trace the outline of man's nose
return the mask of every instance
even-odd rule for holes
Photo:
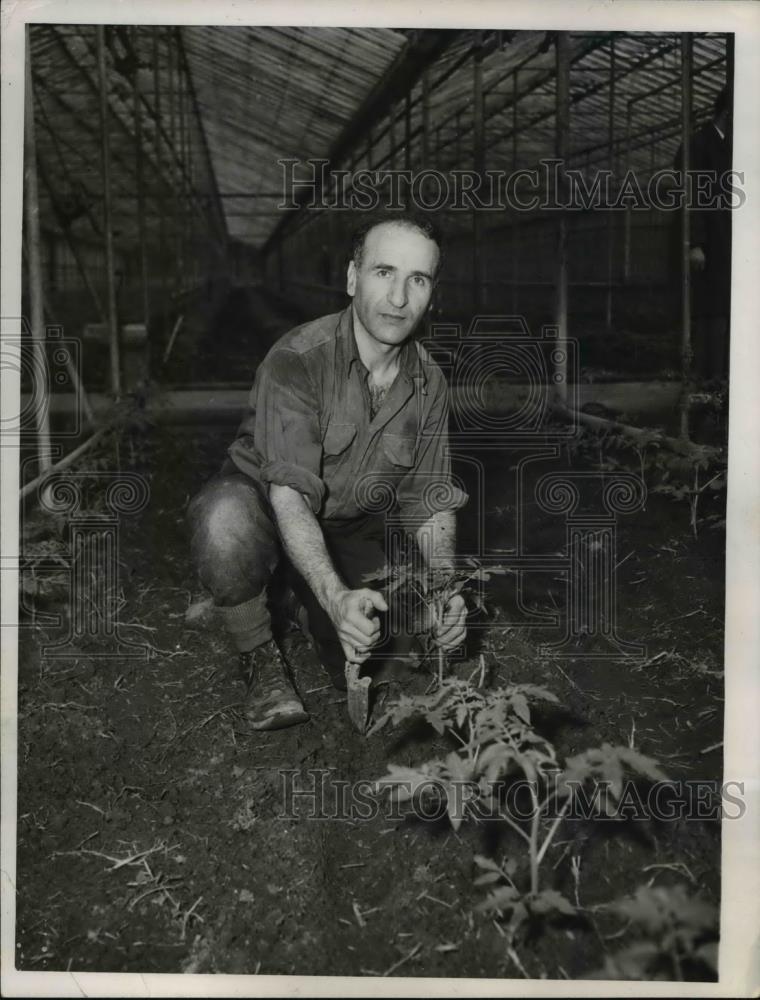
[[[407,303],[406,281],[399,277],[396,277],[392,284],[389,294],[389,303],[395,308],[403,308]]]

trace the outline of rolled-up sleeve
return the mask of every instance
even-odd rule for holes
[[[285,348],[271,353],[261,365],[251,394],[251,415],[246,432],[245,422],[238,437],[229,450],[230,457],[244,473],[247,460],[255,463],[257,477],[265,487],[271,484],[291,487],[306,496],[314,513],[319,513],[324,498],[325,485],[321,477],[322,445],[319,421],[320,406],[313,382],[300,354]]]
[[[448,430],[449,416],[448,389],[442,374],[431,386],[431,393],[420,435],[414,469],[404,478],[397,488],[397,497],[402,519],[412,530],[438,512],[455,511],[465,505],[470,497],[457,483],[451,471]]]

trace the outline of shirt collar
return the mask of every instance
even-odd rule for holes
[[[352,367],[357,364],[361,371],[367,371],[360,357],[354,334],[353,311],[350,303],[340,316],[337,333],[339,356],[337,360],[338,369],[342,372],[344,378],[348,378]],[[420,379],[424,391],[427,380],[423,364],[411,336],[403,346],[400,356],[400,369],[409,380]]]

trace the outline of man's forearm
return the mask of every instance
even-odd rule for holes
[[[417,531],[416,536],[418,547],[427,566],[432,569],[446,569],[453,568],[456,544],[456,519],[454,511],[443,511],[433,514]]]
[[[270,488],[269,496],[286,553],[295,567],[301,574],[326,612],[334,602],[337,595],[347,589],[336,572],[328,553],[320,526],[307,500],[302,494],[288,486],[278,486],[273,484]]]

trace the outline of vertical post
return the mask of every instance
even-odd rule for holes
[[[430,74],[429,69],[425,69],[422,76],[422,167],[425,171],[430,168]]]
[[[176,116],[175,99],[176,95],[175,82],[175,58],[172,28],[168,28],[166,37],[167,53],[168,91],[167,95],[169,118],[169,136],[170,180],[172,188],[172,235],[171,244],[173,248],[173,289],[175,293],[179,290],[180,274],[179,260],[181,252],[179,227],[179,214],[181,210],[181,200],[178,189],[176,165]]]
[[[608,113],[608,166],[613,175],[613,181],[618,179],[614,177],[615,171],[614,155],[615,125],[615,96],[616,74],[615,49],[615,34],[610,38],[610,63]],[[607,332],[611,332],[612,322],[613,296],[614,262],[614,212],[608,208],[607,213],[607,278],[605,321]]]
[[[412,164],[411,131],[411,90],[407,90],[405,97],[404,108],[404,168],[407,173],[411,172]],[[404,186],[407,193],[405,204],[408,210],[411,206],[411,183]]]
[[[117,398],[121,392],[119,331],[117,313],[114,274],[114,260],[111,193],[110,158],[110,143],[108,129],[108,99],[105,52],[104,25],[96,25],[96,34],[99,89],[100,103],[99,107],[101,136],[101,166],[103,197],[103,223],[105,246],[107,297],[107,310],[109,333],[111,390]]]
[[[396,160],[396,113],[395,106],[390,108],[389,117],[389,129],[388,133],[389,139],[389,166],[391,170],[395,170]]]
[[[48,393],[47,376],[48,371],[45,353],[45,329],[41,257],[40,249],[39,204],[37,177],[33,89],[31,69],[31,49],[28,24],[26,34],[24,164],[25,196],[25,209],[28,247],[28,272],[32,343],[36,367],[45,379],[45,397]],[[49,411],[47,406],[36,406],[35,413],[39,469],[42,474],[52,466],[50,437]]]
[[[692,371],[691,314],[690,247],[690,218],[688,206],[688,172],[690,168],[691,124],[691,93],[693,46],[692,36],[685,31],[681,36],[681,89],[682,175],[685,192],[685,206],[681,213],[681,342],[682,392],[680,408],[680,436],[685,439],[689,439],[689,399]]]
[[[484,111],[483,76],[482,68],[483,56],[482,39],[479,39],[473,54],[473,163],[475,172],[479,180],[478,186],[483,183],[485,164],[485,134]],[[475,310],[479,311],[483,302],[482,244],[483,234],[482,218],[476,206],[473,206],[472,213],[473,237],[473,255],[472,266],[473,288],[473,303]]]
[[[558,175],[558,185],[565,186],[565,164],[568,148],[568,136],[570,125],[570,106],[569,83],[570,59],[568,32],[561,31],[556,34],[556,133],[555,138],[556,156],[560,161]],[[567,263],[567,219],[565,210],[558,209],[557,246],[555,269],[555,320],[560,340],[568,337],[568,286]],[[556,376],[555,392],[560,404],[567,404],[567,370],[566,351],[559,351],[559,355],[563,360],[557,364],[555,372]]]
[[[513,206],[511,210],[512,225],[511,230],[512,254],[512,313],[517,316],[518,308],[518,298],[519,266],[517,214]],[[517,171],[518,149],[518,86],[519,82],[518,71],[514,70],[513,75],[512,136],[512,172]]]
[[[162,318],[165,312],[167,298],[165,247],[166,241],[165,208],[164,185],[162,165],[162,137],[161,132],[162,110],[160,75],[160,47],[159,30],[155,25],[152,29],[152,52],[155,123],[155,134],[154,138],[157,168],[159,172],[157,179],[159,189],[158,206],[159,217],[158,264],[158,272],[160,279],[161,312]]]
[[[133,88],[135,144],[135,161],[138,227],[143,320],[147,327],[150,312],[149,301],[147,252],[146,247],[145,205],[144,188],[142,118],[139,67],[138,27],[132,26],[130,33],[131,45],[137,61],[135,66]]]
[[[625,227],[624,232],[624,245],[623,276],[624,284],[630,280],[631,236],[631,231],[632,211],[629,203],[627,204],[625,212],[624,223]],[[627,104],[625,142],[625,165],[626,175],[630,168],[630,142],[632,115],[632,99]]]
[[[66,219],[63,214],[54,187],[41,161],[36,166],[37,179],[41,180],[46,189],[55,216],[62,231],[65,242],[77,268],[83,283],[89,294],[98,315],[103,322],[108,323],[107,314],[96,288],[89,276],[84,259],[71,232],[70,220]]]
[[[188,230],[192,205],[187,180],[186,137],[185,104],[185,94],[184,81],[181,62],[179,58],[179,28],[176,27],[173,36],[178,50],[176,62],[177,68],[178,137],[181,202],[181,211],[179,233],[180,287],[186,283],[186,259],[188,255]]]

